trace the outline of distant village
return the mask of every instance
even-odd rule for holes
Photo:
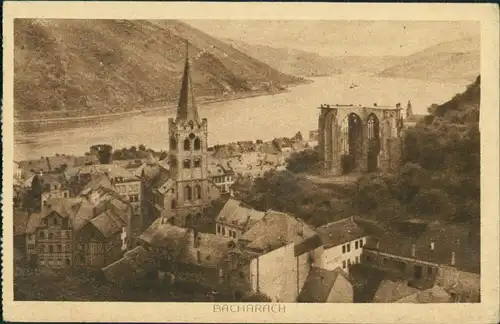
[[[256,210],[237,199],[241,191],[248,190],[254,181],[271,170],[284,171],[291,154],[314,149],[324,140],[317,131],[311,131],[307,139],[299,132],[289,138],[278,138],[268,141],[246,141],[210,147],[207,142],[207,119],[200,119],[189,79],[189,64],[186,60],[176,118],[169,119],[169,133],[164,135],[167,154],[161,158],[151,152],[138,159],[113,159],[112,147],[96,143],[84,157],[61,155],[15,163],[14,184],[14,226],[16,259],[30,269],[48,268],[54,271],[71,271],[84,268],[97,269],[105,281],[119,287],[129,288],[147,281],[160,283],[168,289],[176,282],[192,283],[209,288],[211,299],[220,294],[231,296],[231,301],[240,301],[249,296],[262,296],[262,301],[320,303],[329,302],[351,303],[356,302],[405,302],[422,303],[479,301],[479,270],[469,266],[470,253],[466,248],[450,249],[438,232],[417,240],[392,235],[382,237],[371,231],[368,225],[358,221],[356,215],[344,215],[342,220],[314,228],[293,215],[277,210]],[[418,230],[423,224],[409,222],[403,225]],[[214,200],[222,203],[221,207],[212,216]]]

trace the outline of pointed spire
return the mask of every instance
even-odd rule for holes
[[[190,74],[190,70],[188,52],[188,42],[186,39],[186,57],[184,71],[181,85],[180,94],[178,105],[177,116],[177,121],[193,121],[197,123],[200,123],[195,99],[192,87],[192,83]]]

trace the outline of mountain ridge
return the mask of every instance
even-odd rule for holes
[[[468,37],[437,44],[429,47],[405,57],[398,63],[381,71],[378,75],[386,77],[398,77],[418,79],[437,80],[445,81],[452,80],[465,80],[470,82],[474,81],[480,71],[480,41],[479,37]]]
[[[14,57],[14,104],[16,115],[21,118],[38,116],[47,117],[68,117],[129,111],[138,107],[143,108],[159,103],[173,103],[177,100],[185,53],[185,41],[189,40],[189,55],[195,94],[201,98],[221,98],[228,95],[248,95],[260,91],[269,91],[270,84],[278,86],[302,83],[304,79],[282,73],[210,36],[180,21],[111,20],[16,19],[14,27],[15,40]]]

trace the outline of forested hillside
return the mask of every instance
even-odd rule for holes
[[[30,119],[36,114],[60,117],[120,112],[152,105],[160,105],[177,100],[181,74],[185,57],[185,42],[189,40],[189,54],[192,66],[192,79],[197,97],[217,98],[227,94],[240,94],[259,90],[271,81],[277,84],[287,84],[301,82],[300,78],[286,75],[216,39],[182,22],[175,20],[154,21],[138,20],[112,20],[16,19],[14,25],[14,99],[16,115],[23,119]]]

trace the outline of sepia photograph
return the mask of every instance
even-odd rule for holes
[[[155,19],[19,17],[12,20],[12,158],[12,175],[7,190],[11,191],[12,221],[3,227],[12,232],[11,250],[12,280],[13,301],[168,303],[212,303],[211,312],[262,312],[283,313],[288,304],[371,304],[380,303],[435,304],[451,303],[480,304],[483,300],[481,225],[484,217],[481,187],[483,120],[481,29],[480,20],[286,19]]]

